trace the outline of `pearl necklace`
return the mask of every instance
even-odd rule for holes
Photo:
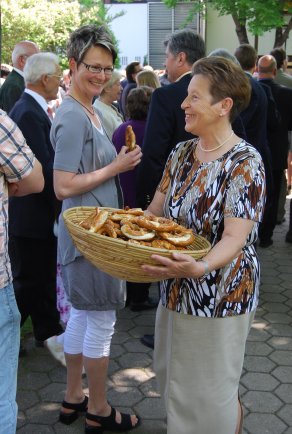
[[[92,111],[89,109],[82,103],[70,94],[67,95],[69,96],[73,99],[83,107],[93,116],[95,116],[95,112],[93,108],[93,105],[92,107]]]
[[[206,149],[201,146],[200,140],[198,141],[198,145],[200,149],[204,152],[212,152],[219,149],[225,145],[233,136],[234,135],[234,131],[232,129],[231,135],[223,142],[216,147],[211,149]]]

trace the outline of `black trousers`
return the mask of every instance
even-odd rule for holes
[[[45,240],[20,237],[10,236],[9,245],[9,252],[11,263],[13,278],[13,282],[16,299],[21,316],[21,327],[26,320],[30,315],[32,322],[35,339],[43,341],[52,336],[60,334],[63,330],[60,324],[60,320],[59,313],[56,306],[56,261],[57,243],[56,239],[53,235]]]
[[[273,179],[273,186],[272,190],[267,190],[267,202],[266,207],[264,213],[263,220],[259,228],[259,237],[261,241],[268,240],[272,238],[274,229],[276,225],[277,221],[278,205],[280,196],[282,179],[284,169],[281,169],[272,171]]]
[[[147,283],[141,282],[142,283],[127,282],[127,300],[126,304],[135,303],[141,303],[145,302],[148,298],[149,294],[149,289],[151,285],[151,283]]]

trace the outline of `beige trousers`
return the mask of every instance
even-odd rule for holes
[[[243,363],[246,341],[255,312],[235,317],[215,318],[196,317],[177,313],[164,308],[160,304],[157,310],[155,334],[154,369],[156,373],[159,390],[164,401],[167,414],[167,434],[235,434],[238,409],[237,405],[239,382]]]

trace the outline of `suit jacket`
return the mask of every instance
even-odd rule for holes
[[[272,131],[268,129],[268,143],[271,151],[272,161],[272,168],[275,170],[283,170],[287,168],[288,144],[288,133],[292,128],[292,89],[279,85],[272,79],[259,79],[259,84],[267,86],[270,88],[278,110],[281,116],[281,120],[278,127]]]
[[[187,95],[187,91],[191,78],[191,72],[176,82],[157,89],[153,92],[147,119],[145,134],[142,147],[143,156],[137,172],[137,206],[144,208],[150,203],[155,193],[157,187],[162,177],[167,158],[174,147],[180,142],[192,139],[194,135],[185,131],[185,114],[181,107],[181,105]],[[236,134],[245,139],[245,133],[243,124],[239,115],[235,120],[232,126]]]
[[[8,113],[12,108],[16,102],[20,97],[24,90],[25,86],[23,77],[17,72],[13,69],[7,77],[0,90],[0,108],[1,108]]]
[[[53,235],[53,226],[56,214],[60,205],[55,196],[53,185],[53,170],[54,152],[50,140],[50,134],[51,122],[45,112],[31,95],[24,92],[9,114],[21,130],[29,146],[32,150],[39,161],[42,165],[45,182],[44,190],[41,193],[33,194],[23,197],[14,197],[10,198],[9,209],[9,231],[11,235],[32,238],[45,239]]]
[[[163,87],[156,89],[153,93],[150,105],[142,148],[143,155],[142,160],[138,168],[137,181],[137,206],[144,208],[149,204],[153,197],[162,175],[166,161],[171,151],[177,143],[193,138],[193,135],[185,131],[185,116],[184,112],[181,108],[181,104],[187,95],[187,89],[191,78],[191,74],[187,74],[178,81]]]

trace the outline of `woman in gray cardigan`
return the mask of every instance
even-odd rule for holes
[[[73,207],[86,205],[95,206],[122,207],[122,196],[118,178],[119,173],[133,169],[141,160],[141,150],[138,146],[134,151],[127,153],[125,146],[117,155],[114,147],[107,137],[100,119],[92,106],[93,97],[99,94],[104,84],[110,79],[116,55],[111,39],[105,28],[88,25],[78,29],[71,34],[67,48],[71,77],[71,86],[57,113],[52,126],[51,138],[55,151],[54,174],[54,185],[57,198],[63,201],[63,210]],[[109,406],[106,397],[106,382],[111,339],[116,318],[116,309],[124,308],[125,294],[125,287],[123,282],[104,273],[94,267],[76,250],[61,217],[59,228],[58,251],[58,259],[61,266],[65,289],[72,304],[70,318],[65,331],[64,346],[67,368],[67,388],[60,414],[60,421],[69,425],[78,417],[78,413],[86,411],[85,433],[100,434],[105,430],[124,431],[137,427],[140,421],[135,415],[124,415]],[[89,399],[83,395],[81,376],[83,363],[87,374],[89,390]]]

